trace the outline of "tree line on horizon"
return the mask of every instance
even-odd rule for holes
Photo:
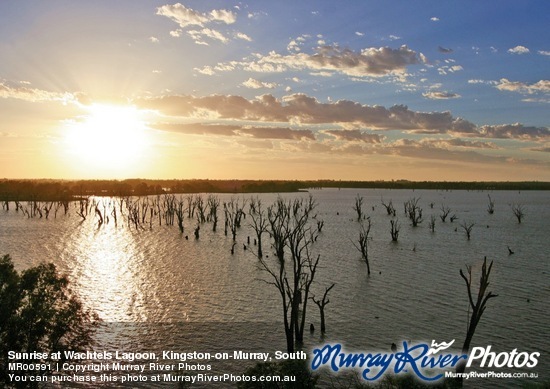
[[[550,182],[527,181],[521,182],[480,182],[422,181],[394,180],[390,181],[297,180],[216,180],[202,179],[180,180],[132,179],[118,180],[60,180],[38,179],[5,179],[0,181],[0,201],[69,201],[88,196],[138,196],[171,193],[279,193],[296,192],[313,188],[395,189],[467,190],[550,190]]]

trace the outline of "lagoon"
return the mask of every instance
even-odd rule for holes
[[[389,351],[391,343],[445,341],[456,339],[455,347],[460,347],[464,339],[469,312],[466,287],[458,271],[472,265],[473,283],[476,287],[484,257],[494,262],[489,289],[499,296],[490,300],[473,339],[473,346],[491,346],[494,351],[542,352],[536,368],[517,370],[539,373],[538,382],[550,380],[548,321],[550,306],[549,258],[550,202],[545,191],[497,191],[350,189],[309,189],[318,206],[313,214],[325,224],[312,251],[322,256],[312,292],[317,296],[335,282],[326,311],[327,333],[322,338],[319,330],[305,335],[305,352],[326,343],[341,343],[351,352]],[[68,274],[74,289],[86,307],[95,310],[106,325],[97,335],[96,350],[159,353],[163,350],[211,353],[244,350],[273,353],[286,348],[278,293],[260,267],[247,238],[255,236],[247,218],[243,219],[233,256],[231,234],[225,236],[223,230],[223,210],[218,210],[220,221],[217,231],[213,233],[211,223],[202,223],[198,240],[192,235],[198,221],[185,218],[183,234],[176,226],[152,223],[143,229],[135,229],[120,217],[116,227],[112,219],[100,226],[92,212],[86,220],[77,215],[76,204],[72,204],[67,215],[46,218],[28,218],[10,207],[10,211],[0,211],[0,254],[10,254],[19,271],[44,261],[53,262],[61,272]],[[353,207],[356,195],[364,197],[364,209],[372,224],[369,243],[370,275],[354,244],[359,236],[359,227]],[[424,221],[413,228],[404,213],[403,203],[412,198],[419,199]],[[401,227],[398,242],[390,241],[390,219],[381,200],[394,204]],[[529,380],[483,379],[465,385],[516,387]],[[307,321],[319,329],[319,313],[315,304],[309,304]],[[521,204],[526,212],[521,224],[511,211],[512,204]],[[454,222],[440,220],[442,205],[458,217]],[[250,198],[250,194],[218,194],[221,201]],[[277,199],[278,194],[259,194],[265,207]],[[275,260],[269,241],[264,236],[264,253]],[[487,213],[488,193],[495,202],[494,214]],[[242,362],[228,361],[236,373],[243,372]],[[461,225],[474,223],[469,241]],[[427,227],[432,213],[436,218],[434,233]],[[281,194],[285,199],[309,195],[305,193]],[[226,369],[213,360],[212,369]],[[104,202],[112,199],[93,198]]]

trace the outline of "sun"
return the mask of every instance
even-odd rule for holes
[[[100,104],[93,104],[86,107],[87,113],[78,119],[70,122],[66,132],[66,143],[67,151],[73,155],[72,161],[82,164],[82,168],[102,170],[97,173],[107,170],[120,173],[139,163],[148,147],[147,128],[143,112],[132,106],[123,106]]]

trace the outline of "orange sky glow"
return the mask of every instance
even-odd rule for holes
[[[392,13],[370,2],[354,2],[349,9],[328,11],[318,4],[302,5],[284,1],[286,13],[268,3],[222,3],[190,1],[183,4],[154,1],[73,3],[59,0],[29,8],[2,2],[0,8],[0,178],[109,179],[139,178],[188,179],[297,179],[477,181],[550,181],[550,153],[548,60],[550,50],[537,34],[545,23],[531,8],[509,0],[499,13],[529,13],[534,24],[524,31],[525,42],[520,45],[512,34],[523,26],[511,23],[510,31],[488,37],[470,12],[439,5],[429,14],[412,8],[401,24],[376,24],[375,20],[391,20]],[[472,18],[472,34],[463,36],[455,30],[460,18]]]

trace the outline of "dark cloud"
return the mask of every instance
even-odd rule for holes
[[[311,130],[292,129],[285,127],[261,127],[233,125],[196,123],[188,124],[166,123],[160,123],[152,125],[153,128],[165,131],[176,132],[184,134],[220,136],[235,136],[248,137],[258,139],[300,140],[315,140],[315,136]]]
[[[550,130],[545,127],[531,127],[520,124],[486,125],[479,127],[464,119],[455,117],[449,112],[424,112],[414,111],[403,105],[396,105],[389,108],[381,106],[370,106],[347,100],[325,103],[304,94],[294,94],[278,99],[269,94],[250,100],[240,96],[226,95],[214,95],[202,97],[184,96],[171,96],[138,100],[134,103],[143,108],[154,109],[168,115],[195,118],[204,118],[220,120],[243,120],[264,123],[280,122],[285,123],[295,123],[315,125],[320,124],[333,124],[349,128],[361,127],[376,130],[397,130],[420,134],[450,134],[457,137],[461,136],[485,138],[512,139],[538,141],[550,138]],[[294,136],[298,130],[287,129]],[[301,133],[302,137],[310,137]]]
[[[378,134],[373,134],[362,132],[359,130],[325,130],[324,133],[334,136],[336,139],[341,140],[353,142],[378,143],[381,143],[384,137]]]

